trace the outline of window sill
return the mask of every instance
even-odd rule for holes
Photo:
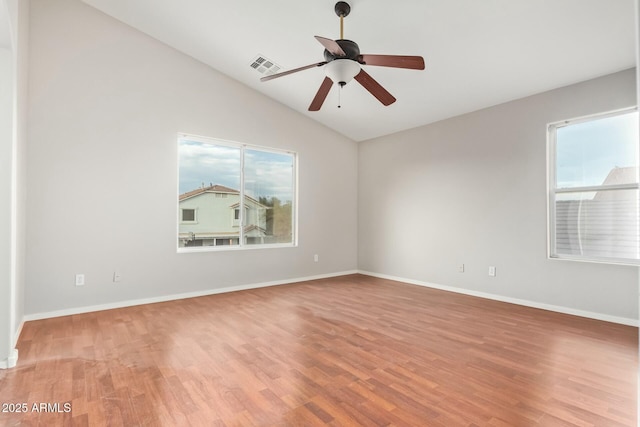
[[[570,261],[574,262],[602,264],[615,265],[635,267],[640,267],[640,260],[610,259],[591,258],[581,257],[576,257],[564,255],[551,255],[547,257],[549,260],[560,261]]]
[[[287,243],[285,244],[267,244],[245,245],[232,245],[210,246],[177,248],[177,253],[192,253],[215,252],[240,251],[269,249],[292,248],[299,246],[293,243]]]

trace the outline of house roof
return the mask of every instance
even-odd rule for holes
[[[613,185],[632,184],[637,182],[637,175],[638,171],[637,167],[615,167],[609,172],[602,185]],[[637,209],[637,195],[636,191],[627,190],[617,191],[597,191],[593,198],[595,200],[601,201],[610,200],[627,201],[635,204],[636,207],[623,208],[630,213],[631,211],[627,209]],[[619,207],[615,209],[624,209]]]
[[[264,233],[266,230],[265,228],[259,227],[259,226],[255,224],[252,224],[244,227],[244,232],[247,233],[251,231],[257,230],[260,232]]]
[[[245,199],[251,201],[256,205],[263,208],[272,209],[269,207],[264,205],[258,201],[253,198],[249,196],[245,196]],[[230,206],[230,208],[239,208],[240,204],[239,202],[236,203]]]
[[[612,185],[633,183],[637,181],[637,175],[638,171],[637,167],[633,166],[634,167],[615,167],[609,172],[608,176],[604,179],[603,185]]]
[[[239,191],[228,187],[216,184],[212,184],[207,187],[202,187],[179,195],[179,202],[205,193],[218,193],[235,194],[239,194]],[[258,205],[263,206],[259,201],[249,196],[245,195],[245,199],[251,200],[253,202]],[[236,203],[230,206],[232,208],[238,207],[240,204]]]
[[[238,190],[233,189],[217,184],[213,185],[213,184],[207,187],[202,187],[179,195],[179,200],[181,201],[207,192],[214,193],[240,194]]]

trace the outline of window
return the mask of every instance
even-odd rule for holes
[[[296,244],[295,228],[297,167],[295,153],[200,137],[181,135],[178,140],[179,162],[179,186],[178,207],[180,214],[178,229],[178,248],[196,247],[210,249],[220,246],[233,249],[254,247],[291,246]]]
[[[182,222],[195,222],[196,220],[196,209],[181,209],[182,217]]]
[[[549,124],[549,256],[555,258],[637,264],[640,258],[640,248],[638,150],[638,111],[629,109],[605,114]]]

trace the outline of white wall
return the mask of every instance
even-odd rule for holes
[[[24,240],[25,230],[24,215],[26,195],[25,186],[26,166],[25,162],[26,126],[26,58],[27,48],[28,10],[29,0],[0,0],[0,208],[0,368],[13,367],[17,361],[17,353],[14,349],[23,322],[24,312]]]
[[[29,115],[26,287],[25,312],[30,315],[111,303],[355,270],[357,266],[357,144],[190,58],[76,0],[32,0],[31,5]],[[177,132],[182,132],[298,151],[299,157],[299,248],[176,254],[177,186]],[[86,286],[74,287],[74,274],[85,273]],[[121,270],[123,282],[112,284],[113,269]],[[317,252],[321,262],[312,262]]]
[[[26,223],[27,173],[27,132],[28,84],[29,12],[30,0],[8,0],[14,47],[13,51],[14,71],[14,111],[13,136],[16,148],[15,216],[15,285],[13,298],[14,302],[12,327],[14,346],[17,342],[22,326],[24,317],[26,250]]]
[[[5,47],[0,47],[0,294],[3,298],[0,298],[0,367],[5,367],[12,349],[11,324],[13,275],[12,271],[13,259],[12,251],[13,247],[12,240],[13,228],[12,177],[14,169],[12,129],[13,115],[12,106],[13,102],[12,51]],[[0,7],[5,7],[1,2]]]
[[[546,184],[546,123],[636,105],[635,70],[622,72],[468,114],[400,133],[359,143],[359,269],[369,272],[454,288],[466,292],[488,294],[599,315],[632,323],[638,320],[638,271],[637,267],[553,260],[547,259]],[[489,265],[497,266],[497,277],[488,277]],[[464,263],[465,273],[458,273],[458,263]]]

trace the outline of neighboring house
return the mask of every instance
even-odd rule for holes
[[[640,254],[640,227],[637,214],[639,207],[638,194],[636,190],[603,190],[588,194],[581,200],[562,200],[557,202],[556,206],[557,230],[557,249],[559,253],[571,255],[589,255],[616,258],[637,258]],[[637,182],[637,175],[638,171],[636,167],[615,167],[609,173],[602,185],[619,185]]]
[[[240,234],[240,191],[223,186],[214,184],[179,195],[179,247],[235,245],[239,244]],[[246,243],[263,243],[266,235],[266,211],[268,207],[261,204],[252,197],[244,196],[244,237]]]

